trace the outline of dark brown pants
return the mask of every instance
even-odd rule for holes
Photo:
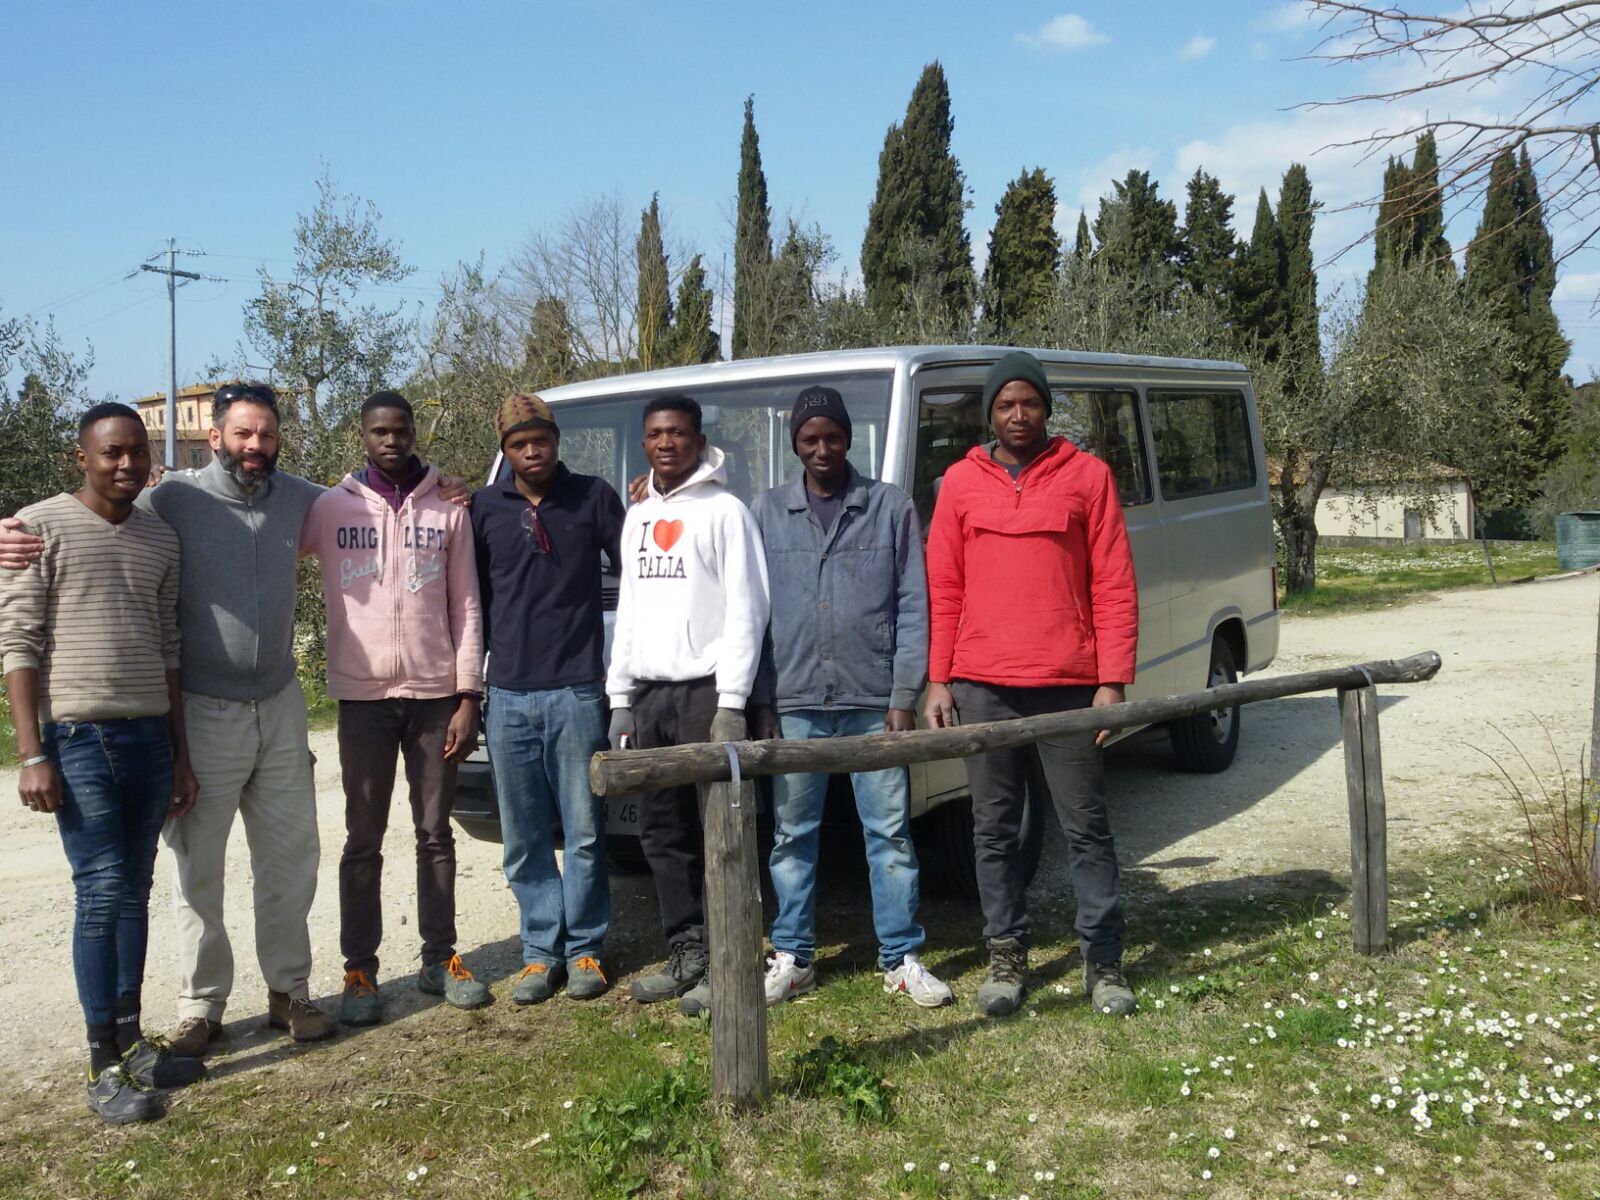
[[[397,757],[403,756],[416,836],[418,922],[424,965],[446,961],[455,954],[455,846],[450,822],[457,768],[442,757],[450,720],[459,705],[456,696],[438,699],[399,699],[339,702],[338,736],[345,796],[347,837],[340,863],[341,946],[346,970],[378,971],[377,953],[383,933],[380,887],[383,860],[382,849],[395,782]]]

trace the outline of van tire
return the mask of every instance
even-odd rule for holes
[[[914,827],[923,879],[934,883],[934,890],[968,899],[978,899],[974,843],[974,826],[970,796],[961,796],[943,804],[919,818]],[[1041,808],[1030,793],[1024,812],[1022,835],[1022,857],[1027,883],[1031,886],[1040,865],[1045,829]]]
[[[1180,769],[1198,773],[1218,773],[1228,768],[1234,759],[1240,737],[1240,707],[1235,707],[1200,714],[1170,722],[1167,726],[1175,758]],[[1206,685],[1208,689],[1237,681],[1238,671],[1233,651],[1227,639],[1219,634],[1213,641]]]

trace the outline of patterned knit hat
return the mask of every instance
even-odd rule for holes
[[[534,427],[545,427],[559,435],[559,429],[553,417],[551,409],[547,402],[537,395],[529,393],[517,393],[503,402],[496,414],[496,429],[502,446],[508,435],[519,430]]]

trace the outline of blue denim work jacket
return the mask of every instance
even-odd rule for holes
[[[909,495],[893,485],[865,478],[852,468],[845,499],[832,528],[825,533],[807,499],[804,477],[758,496],[751,510],[763,538],[773,607],[752,700],[784,712],[822,708],[913,709],[928,676],[928,603],[920,523]]]

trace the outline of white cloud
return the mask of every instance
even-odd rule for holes
[[[1268,27],[1278,32],[1286,33],[1305,31],[1315,14],[1315,9],[1304,0],[1290,0],[1279,5],[1266,15],[1264,22]]]
[[[1035,33],[1019,35],[1020,40],[1032,45],[1061,50],[1077,50],[1103,44],[1109,41],[1108,37],[1094,28],[1088,20],[1077,14],[1068,13],[1059,15],[1048,21]]]
[[[1218,40],[1214,37],[1197,34],[1188,41],[1179,52],[1178,56],[1181,60],[1192,61],[1201,59],[1209,55],[1216,45]]]

